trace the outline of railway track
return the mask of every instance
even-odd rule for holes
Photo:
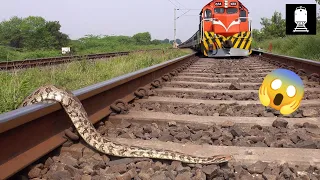
[[[320,63],[264,53],[260,56],[254,56],[243,59],[217,59],[199,58],[194,54],[176,59],[85,88],[73,92],[81,101],[96,129],[105,136],[120,142],[145,147],[173,150],[196,156],[211,156],[219,154],[230,154],[235,158],[227,163],[216,165],[186,164],[176,161],[142,158],[119,158],[98,153],[81,140],[73,128],[69,118],[59,104],[36,105],[19,109],[0,115],[0,147],[7,147],[0,150],[0,179],[21,177],[51,179],[190,179],[291,179],[295,178],[306,179],[320,179],[320,80],[319,75]],[[302,77],[305,87],[305,96],[299,109],[290,116],[283,116],[278,112],[259,104],[258,89],[267,73],[279,67],[293,70]]]
[[[102,53],[98,54],[78,55],[69,56],[53,57],[46,58],[28,59],[24,60],[8,61],[0,61],[0,71],[7,70],[18,69],[22,69],[36,67],[41,66],[56,65],[73,61],[84,60],[82,59],[92,60],[97,59],[108,58],[127,55],[130,53],[137,52],[148,51],[163,50],[161,49],[151,49],[149,50],[142,50],[132,51],[120,52]]]

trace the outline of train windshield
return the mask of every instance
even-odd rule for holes
[[[212,18],[212,11],[208,9],[206,10],[205,11],[205,18]]]
[[[238,12],[238,9],[236,8],[228,8],[227,10],[227,14],[234,14]]]
[[[215,8],[214,11],[214,13],[221,14],[225,13],[224,12],[224,8]]]

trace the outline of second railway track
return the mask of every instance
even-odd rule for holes
[[[102,53],[96,54],[78,55],[68,56],[54,57],[44,58],[30,59],[20,60],[4,61],[0,61],[0,71],[18,69],[23,69],[42,66],[56,65],[70,62],[74,61],[85,60],[92,60],[110,58],[120,56],[124,56],[134,52],[151,51],[162,50],[160,49],[151,49],[147,50],[140,50],[132,51],[118,52]]]
[[[72,128],[66,132],[72,140],[63,139],[64,130],[72,125],[58,104],[42,106],[43,110],[39,110],[40,106],[34,106],[32,110],[24,108],[29,114],[22,112],[16,115],[10,113],[3,117],[0,140],[0,147],[9,146],[7,150],[2,149],[0,155],[0,178],[5,178],[14,174],[30,178],[55,179],[182,179],[246,179],[320,179],[320,78],[315,72],[319,72],[320,66],[308,68],[313,62],[300,62],[300,67],[281,64],[281,61],[287,61],[285,57],[281,58],[266,53],[263,57],[255,56],[243,59],[220,59],[198,58],[193,55],[184,57],[185,60],[178,59],[112,80],[107,83],[74,92],[80,99],[99,132],[107,137],[126,144],[152,148],[173,150],[192,155],[207,157],[220,154],[230,154],[235,158],[227,163],[216,165],[186,164],[176,161],[142,158],[117,158],[99,153],[83,142]],[[305,85],[305,95],[301,105],[291,116],[283,116],[278,112],[262,106],[259,101],[258,90],[265,76],[271,71],[280,67],[290,69],[300,74]],[[112,105],[117,98],[129,103],[123,106],[121,102]],[[40,160],[34,163],[33,161],[43,156]],[[94,96],[89,90],[96,91]],[[4,170],[11,167],[11,171]],[[128,93],[134,90],[138,90],[133,93]],[[24,167],[32,163],[32,166]],[[58,147],[63,143],[63,147]]]

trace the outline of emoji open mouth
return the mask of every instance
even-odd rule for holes
[[[275,97],[273,103],[278,106],[279,105],[280,105],[283,99],[283,95],[280,93],[278,93]]]

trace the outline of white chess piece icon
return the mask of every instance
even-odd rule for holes
[[[294,28],[293,32],[308,32],[310,31],[306,28],[305,24],[307,23],[307,11],[305,7],[304,7],[301,6],[296,8],[295,13],[294,20],[297,25],[295,29]]]

